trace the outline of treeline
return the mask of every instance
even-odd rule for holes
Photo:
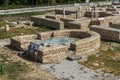
[[[10,5],[39,5],[43,4],[44,6],[44,4],[48,5],[61,4],[65,4],[63,3],[67,4],[68,2],[68,4],[72,3],[76,3],[85,2],[85,0],[0,0],[0,5],[5,5],[3,6]],[[105,1],[103,0],[89,0],[92,1]]]

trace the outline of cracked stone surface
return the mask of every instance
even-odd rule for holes
[[[117,77],[110,74],[105,74],[101,73],[101,71],[96,73],[95,71],[88,68],[80,64],[79,65],[77,60],[73,61],[63,60],[65,61],[63,61],[60,63],[45,64],[40,64],[40,68],[41,68],[51,74],[62,80],[67,80],[65,79],[70,80],[120,80],[120,77]]]

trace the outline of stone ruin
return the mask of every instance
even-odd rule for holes
[[[114,5],[104,6],[93,5],[91,6],[83,6],[83,7],[81,6],[66,8],[59,9],[55,10],[55,14],[48,14],[44,15],[32,16],[31,19],[33,21],[35,26],[39,26],[40,27],[42,26],[55,29],[58,30],[63,30],[66,26],[69,29],[74,29],[89,30],[90,26],[93,25],[98,25],[98,26],[109,22],[110,18],[109,17],[114,17],[113,18],[116,16],[118,17],[119,13],[119,6],[112,6]],[[111,10],[111,8],[113,9],[115,10]],[[109,18],[109,20],[107,19]]]
[[[77,40],[74,41],[69,43],[70,44],[62,44],[50,46],[41,46],[38,48],[37,59],[39,61],[43,63],[60,62],[62,60],[67,58],[68,57],[74,56],[78,56],[80,57],[84,55],[89,55],[94,53],[99,49],[100,45],[100,35],[98,33],[91,31],[83,31],[77,29],[73,30],[63,30],[57,31],[43,32],[39,33],[36,35],[32,35],[18,36],[11,39],[11,46],[12,46],[19,50],[24,50],[28,50],[28,52],[28,53],[31,57],[35,58],[35,53],[31,53],[28,49],[28,47],[30,44],[30,42],[34,42],[32,43],[40,45],[39,44],[38,39],[39,41],[44,40],[51,38],[58,37],[70,37],[74,39],[74,38],[76,39],[77,37]]]
[[[72,42],[68,45],[65,44],[53,46],[46,46],[48,47],[43,46],[38,49],[38,54],[37,59],[42,62],[45,63],[60,61],[66,58],[66,57],[73,58],[73,56],[79,56],[77,57],[84,55],[89,55],[96,52],[99,49],[100,45],[100,38],[103,40],[107,40],[120,42],[120,37],[119,39],[120,33],[120,16],[119,12],[120,8],[119,5],[96,5],[98,6],[91,5],[93,6],[75,7],[74,7],[70,9],[63,9],[55,10],[55,14],[40,15],[36,16],[32,16],[31,19],[34,23],[32,24],[40,27],[42,26],[50,28],[57,29],[57,31],[43,32],[36,35],[29,35],[16,37],[11,39],[11,46],[13,46],[18,49],[23,50],[28,50],[28,46],[32,41],[34,44],[38,44],[35,41],[35,39],[44,40],[55,37],[62,36],[64,36],[76,38],[78,39],[73,42]],[[30,54],[34,59],[35,55],[36,54]],[[69,29],[71,30],[63,30],[65,27]]]

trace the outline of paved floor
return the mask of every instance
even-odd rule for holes
[[[120,80],[120,78],[114,77],[113,75],[109,74],[104,74],[99,70],[98,69],[99,73],[97,73],[94,71],[80,64],[78,64],[78,61],[71,61],[65,60],[60,63],[58,64],[41,64],[40,67],[44,70],[53,75],[62,80]]]

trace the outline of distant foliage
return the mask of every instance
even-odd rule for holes
[[[54,5],[67,4],[81,3],[85,2],[85,0],[0,0],[0,10],[3,9],[8,9],[19,8],[30,7],[41,6]],[[103,1],[107,1],[105,0],[88,0],[91,2]]]
[[[85,2],[85,0],[0,0],[0,5],[35,5],[48,4],[53,4],[66,3],[76,3]],[[106,1],[104,0],[89,0],[92,1]]]

